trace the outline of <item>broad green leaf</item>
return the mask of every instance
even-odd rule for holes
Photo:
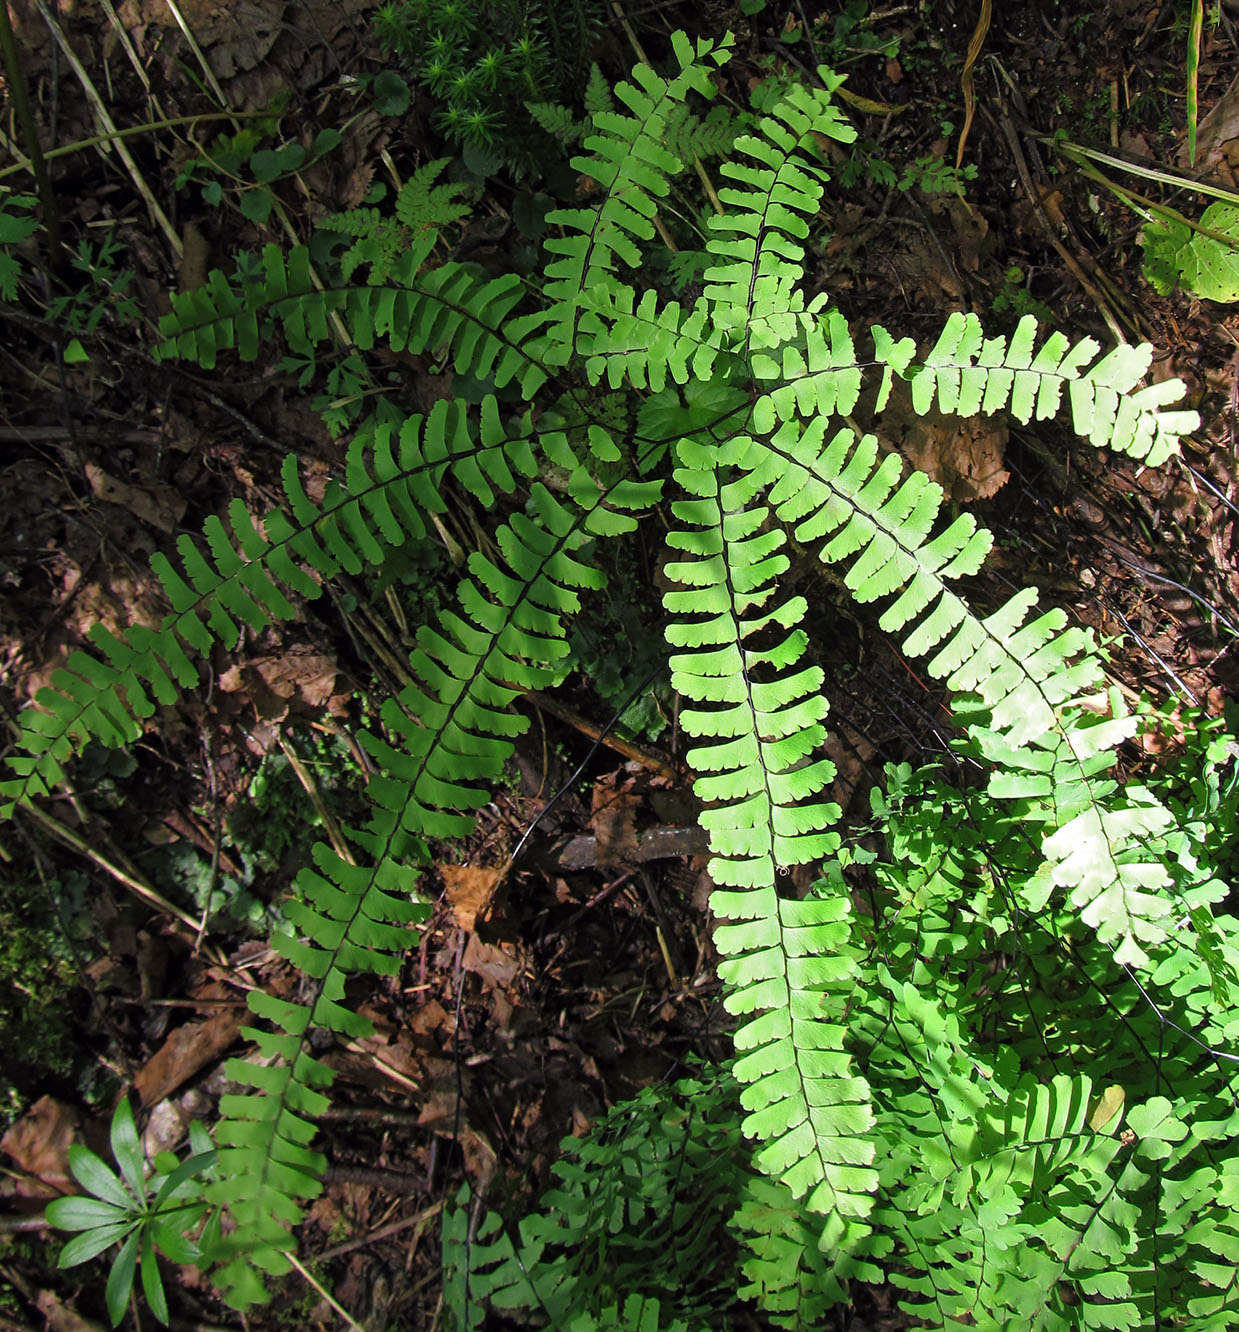
[[[116,1222],[131,1215],[133,1210],[132,1201],[128,1207],[122,1207],[95,1197],[88,1198],[76,1195],[54,1199],[47,1204],[45,1214],[49,1223],[59,1229],[68,1230],[84,1230],[97,1226]]]
[[[68,1268],[90,1260],[130,1233],[139,1224],[137,1219],[102,1225],[77,1235],[63,1246],[58,1259],[58,1267]]]

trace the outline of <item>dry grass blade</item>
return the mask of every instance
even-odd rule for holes
[[[970,41],[961,78],[961,86],[964,96],[965,116],[957,150],[956,169],[961,166],[967,140],[975,112],[974,68],[984,44],[992,18],[992,0],[982,0],[981,11]]]

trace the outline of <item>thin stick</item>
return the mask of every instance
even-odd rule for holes
[[[42,206],[44,227],[47,237],[49,264],[54,270],[61,261],[61,234],[59,209],[39,140],[37,127],[30,107],[27,85],[18,55],[15,37],[6,5],[0,5],[0,48],[2,52],[12,107],[30,156],[30,166]]]
[[[334,816],[328,807],[310,771],[290,743],[281,729],[277,734],[277,740],[295,774],[309,797],[322,822],[333,847],[342,860],[349,864],[356,864],[355,859]]]
[[[305,1267],[291,1251],[285,1251],[284,1256],[294,1268],[304,1279],[343,1319],[353,1332],[366,1332]]]
[[[138,56],[127,29],[121,23],[111,0],[101,0],[114,31],[125,50],[131,65],[143,85],[148,97],[151,95],[151,84],[145,66]]]
[[[318,1257],[319,1261],[327,1261],[391,1237],[413,1226],[423,1225],[443,1210],[443,1201],[439,1200],[431,1206],[412,1216],[384,1226],[362,1237],[339,1244],[322,1252]]]
[[[88,858],[149,905],[171,916],[190,931],[191,937],[196,936],[198,922],[160,894],[151,886],[111,861],[79,835],[35,805],[22,803],[17,807],[57,840]]]
[[[68,144],[58,146],[42,154],[44,161],[50,161],[102,143],[108,143],[181,125],[192,125],[198,122],[224,119],[269,117],[271,113],[267,109],[232,113],[216,112],[202,113],[189,116],[173,117],[94,135]],[[0,179],[23,172],[33,172],[33,165],[29,159],[19,159],[13,165],[0,169]]]

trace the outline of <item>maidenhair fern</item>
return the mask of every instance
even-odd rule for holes
[[[349,976],[397,971],[418,915],[415,866],[426,841],[466,835],[525,725],[520,696],[556,687],[569,667],[568,631],[585,598],[602,587],[597,548],[643,521],[667,524],[666,643],[712,860],[717,946],[735,1031],[734,1077],[615,1112],[630,1136],[583,1147],[561,1170],[554,1217],[470,1230],[462,1212],[448,1219],[449,1305],[472,1326],[484,1300],[568,1327],[696,1328],[726,1306],[690,1284],[671,1297],[628,1259],[620,1212],[642,1208],[699,1252],[703,1153],[718,1152],[741,1290],[778,1326],[814,1326],[854,1279],[897,1279],[917,1315],[941,1326],[1129,1327],[1186,1307],[1223,1327],[1233,1311],[1233,1173],[1222,1163],[1235,1132],[1229,1065],[1199,1052],[1224,1048],[1230,1031],[1218,1001],[1234,978],[1234,930],[1212,910],[1223,894],[1158,790],[1115,779],[1114,751],[1139,725],[1106,690],[1102,655],[1090,634],[1022,589],[1001,606],[974,609],[955,582],[981,569],[992,539],[969,515],[942,516],[942,490],[854,425],[867,387],[879,415],[897,378],[917,410],[1041,420],[1064,411],[1080,438],[1156,466],[1196,424],[1175,381],[1139,388],[1150,352],[1039,333],[1027,319],[1008,337],[987,337],[975,316],[950,315],[926,351],[877,327],[861,332],[805,284],[806,256],[829,177],[827,145],[855,138],[833,98],[839,78],[788,88],[735,137],[706,239],[701,294],[690,306],[666,300],[640,280],[658,241],[658,212],[701,144],[685,127],[719,125],[703,111],[732,43],[675,36],[668,75],[641,66],[595,114],[573,168],[592,184],[579,205],[551,212],[542,285],[432,258],[455,201],[428,188],[419,217],[364,218],[338,284],[318,289],[307,250],[266,247],[260,276],[174,296],[161,351],[211,368],[227,352],[252,361],[276,338],[308,364],[328,340],[434,355],[468,390],[420,417],[385,400],[356,422],[344,472],[313,502],[289,459],[282,506],[258,519],[237,505],[155,565],[171,609],[160,629],[93,634],[95,653],[76,652],[23,719],[23,744],[1,789],[8,808],[55,792],[85,742],[130,743],[156,707],[195,685],[208,653],[302,610],[334,576],[381,566],[462,493],[501,515],[491,546],[470,554],[454,605],[418,629],[408,686],[382,708],[383,734],[368,734],[370,819],[339,849],[316,845],[273,946],[308,978],[300,1003],[252,994],[258,1054],[229,1066],[247,1092],[223,1100],[218,1176],[207,1195],[233,1213],[219,1281],[238,1307],[264,1297],[264,1275],[283,1272],[302,1204],[319,1189],[324,1162],[311,1145],[332,1075],[310,1049],[313,1029],[356,1036],[366,1023],[343,1002]],[[825,742],[829,717],[805,599],[784,590],[793,540],[840,570],[846,588],[949,693],[963,748],[985,781],[964,792],[895,770],[881,808],[889,855],[876,861],[840,844]],[[1149,1048],[1122,1029],[1105,1050],[1096,1025],[1106,1011],[1145,1031],[1152,1012],[1166,1025],[1157,1063],[1183,1077],[1148,1084]],[[632,1149],[642,1162],[639,1197],[590,1174]],[[824,864],[820,886],[802,901],[786,890],[790,868]],[[859,913],[848,874],[877,883],[872,915]]]

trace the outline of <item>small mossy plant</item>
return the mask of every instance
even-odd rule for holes
[[[2,794],[7,808],[53,796],[85,743],[131,744],[157,710],[199,684],[210,653],[235,651],[245,635],[302,615],[335,577],[381,569],[467,496],[494,519],[493,539],[470,555],[454,603],[418,627],[408,683],[362,741],[371,761],[367,814],[340,849],[318,842],[271,942],[306,978],[296,1002],[252,990],[252,1055],[232,1061],[205,1201],[226,1209],[215,1278],[237,1308],[266,1298],[269,1278],[286,1273],[304,1203],[320,1191],[326,1162],[312,1143],[334,1076],[318,1052],[324,1032],[359,1038],[370,1026],[344,996],[351,977],[396,974],[426,912],[417,885],[426,843],[466,837],[527,723],[522,695],[556,689],[571,666],[571,625],[604,582],[602,548],[638,527],[665,531],[665,643],[712,859],[714,938],[734,1029],[733,1091],[702,1092],[702,1124],[717,1112],[734,1170],[718,1219],[747,1251],[734,1280],[784,1326],[812,1326],[857,1280],[897,1279],[913,1316],[940,1327],[1228,1327],[1239,1309],[1235,1070],[1229,1002],[1238,948],[1222,885],[1167,787],[1116,776],[1116,752],[1143,724],[1107,685],[1105,657],[1091,634],[1023,588],[999,606],[974,607],[956,585],[982,568],[993,539],[969,514],[943,515],[941,489],[852,425],[861,403],[879,419],[898,378],[917,413],[1010,413],[1025,424],[1063,414],[1081,440],[1156,467],[1197,424],[1176,381],[1140,387],[1151,349],[1040,333],[1028,317],[1008,336],[987,336],[975,315],[951,314],[925,349],[878,326],[856,335],[841,311],[805,289],[805,257],[828,178],[826,146],[856,137],[835,103],[836,75],[786,89],[734,143],[704,244],[710,260],[692,304],[665,299],[641,281],[661,245],[655,215],[688,165],[666,143],[681,107],[712,98],[732,42],[675,36],[667,74],[638,66],[571,163],[590,183],[580,204],[550,213],[542,284],[434,259],[435,227],[413,234],[405,251],[356,252],[348,280],[320,291],[306,249],[269,246],[244,284],[215,271],[201,290],[173,295],[160,354],[204,366],[265,355],[277,339],[306,364],[344,330],[359,357],[379,344],[450,364],[462,393],[416,415],[377,395],[354,417],[347,464],[318,500],[307,494],[295,453],[284,463],[284,505],[256,516],[237,503],[154,564],[172,609],[160,629],[96,630],[29,710]],[[829,706],[807,629],[824,618],[785,588],[793,542],[838,569],[856,603],[948,696],[970,782],[895,768],[875,802],[883,854],[841,843],[825,741]],[[454,1212],[444,1233],[457,1321],[474,1324],[486,1299],[570,1327],[713,1327],[714,1307],[662,1301],[630,1275],[566,1267],[532,1220],[515,1239],[487,1220],[475,1236]],[[684,1146],[694,1093],[676,1092],[664,1128]],[[562,1173],[564,1226],[577,1225],[586,1183]],[[655,1200],[661,1219],[678,1225],[694,1195],[669,1188]],[[817,889],[798,897],[788,871],[823,866]]]

